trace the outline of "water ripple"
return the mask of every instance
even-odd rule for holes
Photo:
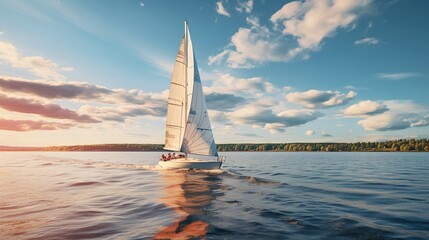
[[[157,167],[158,153],[59,153],[0,153],[0,239],[228,239],[429,239],[429,191],[427,186],[429,165],[427,154],[344,153],[229,153],[224,169],[211,171],[167,170]]]

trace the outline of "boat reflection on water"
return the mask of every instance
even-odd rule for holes
[[[213,190],[219,188],[220,181],[219,174],[214,174],[181,170],[172,171],[161,171],[161,180],[165,183],[164,196],[161,200],[168,206],[173,208],[180,216],[173,224],[163,229],[153,237],[156,239],[179,239],[200,238],[204,238],[208,230],[209,224],[203,220],[208,207],[212,202],[215,197]]]

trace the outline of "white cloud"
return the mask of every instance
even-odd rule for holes
[[[209,56],[208,63],[208,65],[212,65],[213,63],[217,63],[221,62],[226,55],[230,53],[230,50],[225,50],[223,51],[217,55],[215,56]]]
[[[288,92],[294,89],[293,87],[289,86],[284,86],[282,89],[283,91]]]
[[[316,132],[312,130],[308,130],[304,133],[308,136],[310,136],[315,134]]]
[[[212,82],[211,86],[204,87],[204,91],[210,108],[210,116],[215,123],[237,127],[245,125],[266,130],[273,134],[280,133],[284,133],[287,127],[298,126],[317,119],[323,115],[322,113],[310,110],[302,109],[290,109],[284,105],[282,100],[284,92],[274,86],[268,81],[260,77],[240,78],[227,74],[217,74],[217,76]],[[216,111],[216,109],[223,109],[223,113]],[[224,104],[223,100],[232,99]],[[291,87],[286,87],[287,91]]]
[[[359,10],[368,5],[371,2],[369,0],[341,1],[319,0],[309,0],[302,2],[297,2],[297,1],[286,4],[280,10],[273,14],[270,20],[276,24],[280,24],[284,27],[282,32],[286,35],[290,35],[296,37],[300,48],[307,49],[318,49],[322,40],[326,37],[332,36],[338,28],[344,28],[350,25],[358,16]]]
[[[414,101],[410,100],[387,100],[383,101],[383,104],[387,105],[390,110],[396,112],[401,113],[403,113],[424,114],[429,112],[429,107],[421,104],[415,103]]]
[[[358,122],[365,130],[376,130],[381,131],[396,130],[405,129],[409,127],[410,127],[411,123],[405,120],[409,117],[408,116],[407,114],[398,114],[390,112],[388,112],[383,114],[372,116]]]
[[[390,110],[380,114],[372,116],[367,116],[362,120],[358,122],[365,130],[386,131],[406,129],[412,127],[420,127],[429,126],[429,107],[425,106],[409,101],[389,100],[391,101],[385,101],[383,102]]]
[[[365,100],[367,101],[362,101],[356,104],[350,106],[341,112],[346,116],[353,117],[359,116],[370,115],[374,115],[379,114],[385,112],[389,110],[386,105],[380,103],[374,102],[370,100]]]
[[[286,99],[290,102],[301,105],[307,108],[324,108],[336,106],[346,104],[350,100],[354,98],[357,94],[353,91],[349,91],[347,94],[343,94],[337,91],[330,91],[310,90],[305,92],[293,92],[286,95]]]
[[[308,110],[286,110],[279,113],[275,113],[270,109],[263,107],[255,105],[250,105],[237,110],[237,111],[226,114],[232,120],[234,124],[238,125],[245,124],[250,125],[256,128],[263,128],[269,130],[273,134],[279,132],[284,132],[286,127],[291,127],[301,125],[314,120],[324,115],[319,112]]]
[[[166,91],[159,93],[147,93],[141,90],[133,89],[126,90],[124,89],[109,89],[103,86],[93,85],[89,83],[81,82],[50,81],[42,80],[29,80],[11,77],[4,77],[0,76],[0,89],[6,92],[17,93],[21,95],[24,94],[34,97],[49,99],[65,99],[78,102],[94,102],[112,104],[118,104],[122,103],[133,104],[145,104],[149,102],[154,102],[159,101],[161,105],[167,98],[168,92]]]
[[[379,43],[380,41],[379,39],[373,38],[365,38],[363,39],[357,40],[353,43],[356,45],[375,45]]]
[[[400,73],[381,73],[377,74],[378,77],[383,79],[394,80],[399,80],[416,77],[420,76],[420,74],[415,72],[402,72]]]
[[[87,115],[104,121],[125,122],[128,118],[133,117],[140,117],[144,116],[155,117],[162,117],[166,116],[166,107],[161,107],[155,106],[149,103],[148,104],[142,105],[123,104],[115,106],[97,106],[85,105],[79,108],[79,113]]]
[[[167,109],[167,103],[168,91],[164,91],[159,93],[148,93],[135,89],[109,89],[102,86],[98,86],[83,82],[73,82],[51,81],[41,80],[35,81],[5,77],[0,77],[0,92],[8,93],[9,97],[3,97],[3,108],[12,111],[23,113],[36,113],[42,116],[49,117],[56,116],[58,119],[64,116],[71,119],[76,119],[82,122],[98,122],[98,120],[102,120],[122,122],[132,117],[146,116],[157,117],[165,117]],[[81,106],[78,112],[66,109],[59,105],[49,103],[56,99]]]
[[[208,111],[210,119],[211,120],[215,122],[218,122],[223,124],[224,125],[231,125],[231,123],[229,119],[226,115],[225,112],[221,111],[212,110]]]
[[[244,78],[238,78],[233,76],[229,74],[221,74],[217,80],[214,80],[212,86],[208,87],[204,87],[205,94],[216,93],[234,93],[232,94],[242,93],[246,94],[253,93],[253,94],[258,93],[269,92],[276,91],[273,85],[260,77]]]
[[[370,4],[370,0],[356,0],[342,1],[320,0],[308,0],[303,2],[296,1],[285,4],[282,8],[272,15],[270,19],[274,26],[273,30],[260,25],[258,19],[254,17],[247,18],[247,23],[251,26],[246,28],[241,28],[231,37],[231,42],[221,54],[214,57],[217,61],[221,61],[223,56],[228,55],[226,59],[229,67],[236,68],[251,68],[258,64],[266,62],[285,62],[297,57],[305,59],[309,58],[309,52],[319,50],[323,39],[333,36],[339,28],[349,28],[361,13],[364,8]]]
[[[276,34],[271,32],[268,28],[260,25],[258,19],[254,17],[247,17],[246,21],[250,26],[250,28],[240,28],[231,38],[231,43],[220,53],[218,55],[209,57],[209,63],[221,62],[225,57],[229,67],[234,68],[253,68],[256,64],[260,64],[264,62],[274,62],[285,61],[295,57],[297,52],[288,48],[287,44],[284,43],[281,36],[276,36]]]
[[[321,136],[324,137],[332,137],[332,135],[324,131],[323,130]]]
[[[247,1],[241,2],[240,0],[238,3],[238,7],[235,9],[239,12],[243,12],[243,11],[247,13],[251,13],[253,8],[253,2],[254,4],[253,0],[249,0]]]
[[[244,104],[247,102],[245,98],[244,97],[226,93],[219,93],[213,92],[215,93],[205,94],[206,104],[207,102],[207,108],[211,110],[214,109],[221,111],[229,111],[233,110],[239,106]]]
[[[60,67],[54,62],[48,59],[46,59],[40,56],[20,56],[15,46],[9,42],[0,41],[0,60],[10,65],[15,68],[20,68],[27,69],[35,75],[42,78],[47,79],[63,80],[66,78],[59,72],[64,71],[70,71],[74,69],[70,67]]]
[[[425,116],[424,119],[417,120],[417,121],[410,124],[411,127],[418,127],[429,126],[429,116]]]
[[[286,128],[285,124],[281,123],[268,123],[266,124],[265,124],[264,128],[269,130],[270,133],[273,134],[285,132],[285,126]]]
[[[217,13],[218,13],[225,16],[230,17],[230,15],[226,10],[223,5],[221,1],[217,2],[216,3],[216,9]]]

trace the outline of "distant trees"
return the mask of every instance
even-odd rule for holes
[[[380,142],[367,142],[345,143],[275,143],[269,144],[265,143],[257,144],[218,144],[218,151],[285,151],[289,152],[308,151],[313,151],[336,152],[340,151],[353,152],[394,152],[401,151],[405,152],[412,151],[424,151],[429,152],[429,139],[400,139],[398,140]]]
[[[163,151],[163,145],[161,144],[98,144],[94,145],[86,145],[64,146],[60,146],[44,147],[39,150],[44,151]]]
[[[335,152],[343,151],[348,152],[406,152],[410,151],[419,152],[424,151],[429,152],[429,139],[400,139],[398,140],[380,142],[367,142],[345,143],[263,143],[257,144],[253,143],[239,144],[218,144],[218,151],[283,151],[287,152],[310,151]],[[36,148],[10,147],[0,146],[0,151],[163,151],[163,144],[98,144],[94,145],[57,146]]]

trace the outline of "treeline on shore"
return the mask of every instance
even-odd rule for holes
[[[416,152],[429,152],[429,139],[400,139],[398,140],[379,142],[367,142],[345,143],[254,143],[232,144],[218,144],[218,151],[268,151],[289,152],[312,151],[335,152],[407,152],[411,151]],[[163,144],[98,144],[94,145],[55,146],[47,147],[12,147],[0,146],[0,151],[163,151]]]
[[[281,151],[290,152],[311,151],[332,152],[338,152],[342,151],[349,152],[400,152],[418,151],[416,152],[424,151],[429,152],[429,139],[400,139],[398,140],[379,142],[367,142],[345,143],[286,143],[242,144],[222,144],[218,145],[218,151]]]
[[[85,145],[65,146],[61,146],[43,147],[43,151],[163,151],[163,144],[98,144],[94,145]]]

